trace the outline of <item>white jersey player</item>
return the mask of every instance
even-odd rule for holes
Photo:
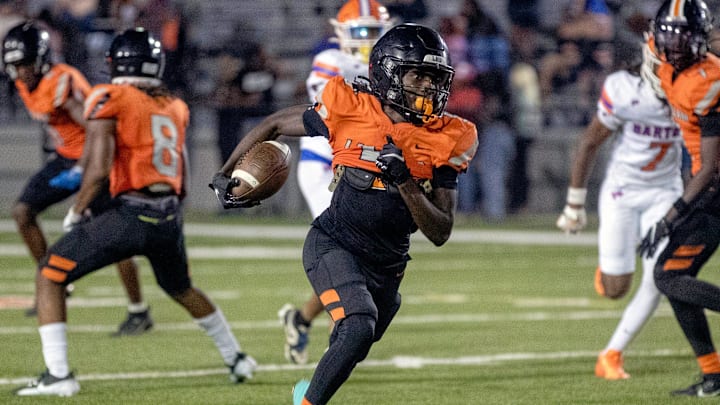
[[[614,142],[599,195],[599,266],[596,271],[595,288],[598,294],[614,299],[622,298],[630,289],[636,261],[636,245],[642,237],[668,210],[682,194],[681,164],[682,158],[682,135],[672,119],[657,77],[654,72],[659,62],[645,44],[643,50],[643,60],[638,73],[625,70],[617,71],[606,78],[598,106],[597,114],[582,135],[573,164],[566,205],[556,224],[559,228],[573,234],[586,226],[585,201],[587,180],[601,145],[614,136]],[[653,269],[656,257],[642,260],[643,275],[640,287],[624,312],[622,319],[606,348],[599,355],[595,370],[596,376],[610,380],[630,378],[623,368],[623,351],[658,306],[660,295],[653,281]]]
[[[340,9],[335,19],[329,20],[334,28],[339,49],[328,49],[317,54],[313,59],[311,72],[306,81],[307,92],[312,103],[316,102],[315,97],[332,77],[341,76],[351,83],[358,76],[367,77],[369,55],[375,42],[392,26],[387,9],[375,0],[349,0]],[[301,137],[300,142],[301,151],[297,169],[298,184],[313,218],[317,218],[330,204],[332,193],[328,188],[333,178],[331,165],[332,151],[326,138],[319,137]],[[308,361],[307,350],[310,324],[324,309],[318,297],[314,294],[299,310],[288,303],[279,310],[278,315],[284,326],[286,336],[285,349],[285,357],[292,363],[304,364]]]
[[[298,181],[301,191],[313,218],[318,217],[330,204],[332,193],[328,188],[333,176],[331,168],[332,151],[326,138],[318,136],[319,137],[301,137],[300,142],[301,155],[298,165]],[[368,76],[368,64],[355,56],[339,49],[328,49],[317,54],[313,61],[312,70],[306,81],[306,86],[311,102],[315,103],[315,97],[331,77],[338,76],[343,76],[346,80],[351,81],[358,76]]]

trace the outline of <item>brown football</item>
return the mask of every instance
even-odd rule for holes
[[[290,165],[291,153],[290,147],[283,142],[272,140],[256,144],[238,161],[230,177],[239,179],[239,185],[231,189],[232,195],[244,201],[261,201],[268,198],[278,192],[288,178]]]

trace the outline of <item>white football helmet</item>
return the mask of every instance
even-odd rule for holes
[[[666,99],[666,96],[662,88],[660,79],[657,75],[657,69],[662,63],[656,52],[654,38],[651,33],[645,33],[646,40],[642,47],[642,63],[640,69],[640,74],[643,80],[647,83],[660,99]]]
[[[375,0],[349,0],[339,11],[336,17],[329,20],[334,28],[336,39],[342,51],[350,54],[364,62],[368,62],[371,50],[376,41],[393,25],[386,8]]]

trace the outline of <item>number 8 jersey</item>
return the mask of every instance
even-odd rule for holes
[[[110,191],[113,197],[130,190],[138,190],[155,183],[166,183],[172,186],[176,193],[180,194],[183,181],[183,153],[186,128],[189,122],[189,109],[185,102],[172,96],[152,96],[132,85],[120,85],[104,84],[95,86],[85,103],[85,116],[86,120],[99,119],[116,119],[115,152],[114,161],[110,176]]]

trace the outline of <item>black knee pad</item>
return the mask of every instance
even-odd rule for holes
[[[375,328],[376,322],[374,318],[368,315],[362,314],[352,314],[337,323],[334,329],[332,338],[341,341],[344,347],[357,355],[356,362],[362,361],[367,355],[374,341]]]

